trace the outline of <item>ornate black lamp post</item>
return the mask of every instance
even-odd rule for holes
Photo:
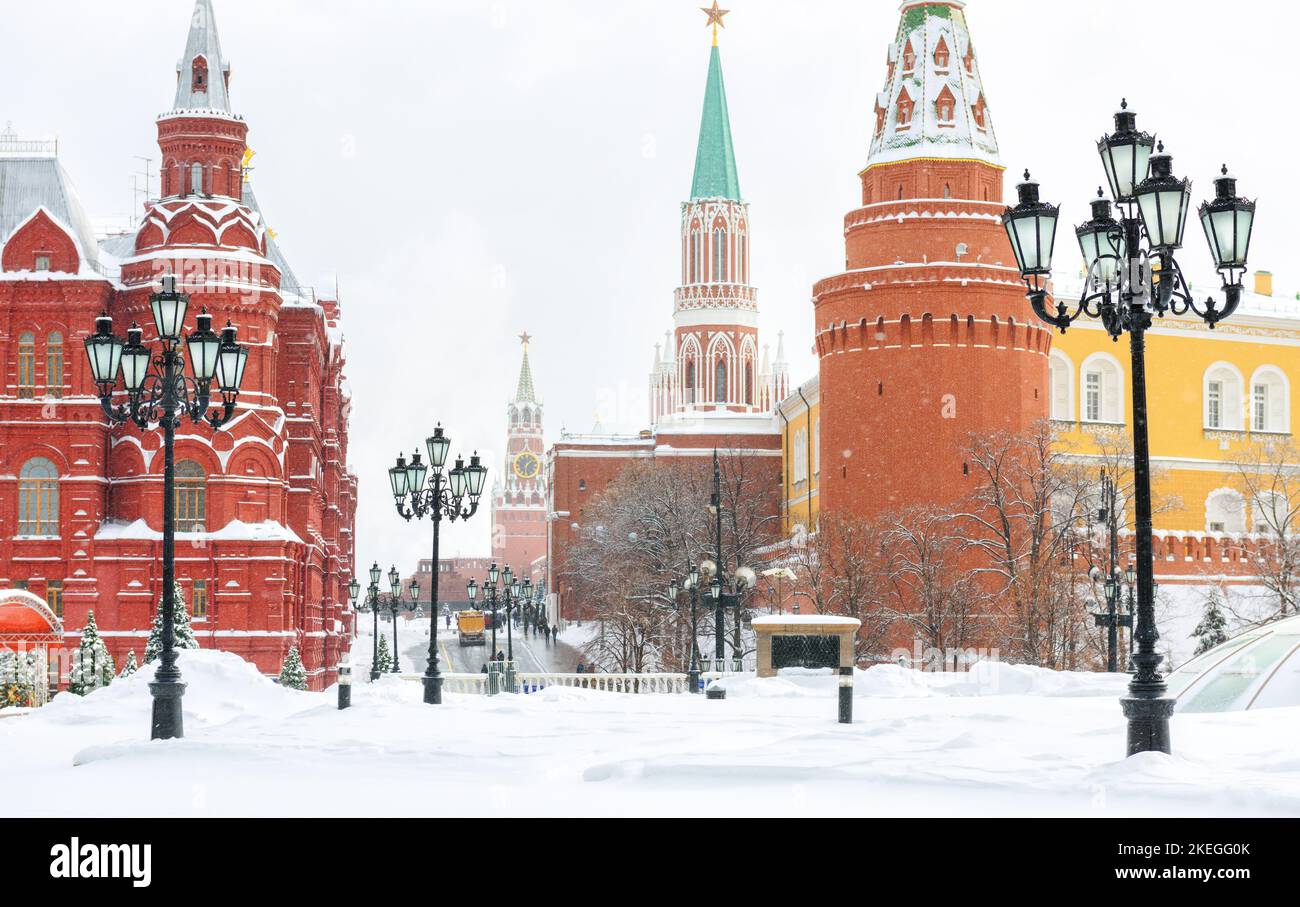
[[[696,565],[688,560],[685,587],[690,592],[690,603],[691,631],[688,676],[688,684],[691,693],[699,693],[700,667],[698,657],[698,608],[700,596],[699,588],[700,574]],[[678,582],[674,580],[670,583],[669,592],[670,597],[675,603],[678,598]]]
[[[143,431],[161,427],[164,436],[163,565],[162,623],[160,664],[150,688],[152,698],[152,739],[183,738],[182,698],[185,689],[177,663],[172,595],[174,583],[174,436],[186,416],[217,431],[233,417],[247,359],[248,351],[237,342],[235,328],[228,323],[219,337],[211,328],[212,317],[204,310],[196,318],[197,330],[181,338],[190,297],[177,289],[174,275],[162,276],[160,290],[149,297],[161,350],[156,358],[151,347],[143,343],[143,330],[133,322],[125,342],[113,334],[112,319],[105,313],[95,320],[95,332],[83,341],[99,398],[110,424],[133,423]],[[124,403],[113,405],[120,373],[127,397]],[[221,408],[209,413],[214,380],[221,398]],[[185,373],[187,354],[192,376]]]
[[[1113,340],[1127,332],[1130,339],[1133,421],[1137,594],[1135,674],[1121,704],[1128,721],[1127,747],[1129,755],[1147,751],[1170,752],[1169,719],[1174,708],[1161,673],[1154,613],[1150,469],[1145,376],[1145,335],[1155,317],[1193,313],[1211,327],[1232,315],[1239,306],[1256,203],[1236,196],[1236,182],[1224,168],[1215,182],[1216,198],[1199,206],[1200,219],[1216,266],[1223,279],[1224,303],[1208,297],[1202,304],[1193,298],[1173,253],[1181,247],[1191,195],[1190,181],[1173,176],[1172,160],[1151,135],[1136,130],[1136,115],[1123,103],[1115,116],[1115,131],[1097,143],[1110,191],[1121,217],[1114,219],[1110,200],[1101,197],[1092,202],[1092,218],[1075,229],[1087,269],[1083,292],[1075,305],[1053,299],[1049,307],[1051,264],[1059,207],[1039,201],[1038,185],[1027,174],[1018,188],[1018,204],[1005,210],[1003,221],[1033,308],[1038,317],[1064,332],[1081,315],[1099,319]]]
[[[738,566],[734,574],[728,576],[725,569],[722,548],[722,532],[721,479],[719,459],[716,448],[713,453],[713,490],[710,503],[710,511],[715,519],[715,547],[716,561],[706,560],[701,563],[700,571],[706,579],[712,579],[708,592],[713,601],[715,617],[715,669],[722,671],[725,665],[725,609],[729,607],[735,609],[735,625],[733,637],[734,668],[739,671],[741,667],[741,632],[744,591],[753,588],[757,581],[756,573],[750,567]]]
[[[390,584],[390,594],[387,605],[392,621],[393,655],[390,673],[400,673],[400,667],[398,637],[398,613],[403,610],[401,577],[394,564],[390,569],[388,576]]]
[[[476,453],[472,455],[468,467],[459,456],[451,470],[443,472],[451,444],[439,424],[426,442],[429,464],[422,463],[420,452],[415,452],[409,465],[401,455],[388,471],[398,513],[407,520],[429,516],[433,523],[432,567],[434,580],[431,592],[431,611],[433,615],[427,666],[423,679],[425,704],[441,704],[441,675],[438,668],[436,619],[438,611],[439,530],[442,519],[468,519],[477,511],[487,472]],[[426,478],[431,471],[431,481],[426,489]]]
[[[380,676],[378,657],[378,642],[379,636],[378,623],[379,601],[379,582],[382,572],[376,561],[369,570],[370,583],[368,589],[367,601],[372,612],[373,623],[372,646],[372,666],[370,674],[371,683],[378,680]]]
[[[1104,573],[1097,571],[1096,579],[1104,577],[1103,586],[1107,607],[1104,613],[1093,613],[1095,625],[1107,630],[1107,670],[1112,673],[1118,671],[1118,631],[1121,626],[1132,627],[1132,614],[1122,614],[1120,607],[1120,573],[1118,557],[1118,535],[1119,527],[1118,504],[1118,490],[1112,478],[1102,469],[1101,474],[1101,506],[1097,513],[1098,521],[1107,524],[1109,562]]]

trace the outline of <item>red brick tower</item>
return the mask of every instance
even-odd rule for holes
[[[543,440],[542,405],[536,398],[528,355],[529,334],[521,334],[523,353],[515,397],[507,406],[507,443],[503,467],[494,488],[492,507],[493,557],[502,568],[508,565],[520,577],[530,577],[532,563],[546,554],[546,497],[543,464],[545,449]]]
[[[1002,211],[1002,168],[976,56],[960,1],[903,3],[897,36],[888,49],[886,86],[876,97],[873,135],[866,169],[861,172],[863,206],[845,215],[846,271],[814,285],[816,351],[820,359],[822,505],[866,516],[911,505],[950,504],[971,490],[962,452],[972,431],[1021,430],[1047,415],[1046,380],[1050,334],[1030,312],[999,217]]]

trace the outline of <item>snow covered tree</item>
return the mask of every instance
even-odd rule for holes
[[[1218,587],[1212,587],[1206,598],[1203,615],[1192,635],[1198,639],[1194,654],[1199,655],[1217,646],[1229,638],[1226,631],[1227,621],[1223,611]]]
[[[88,612],[86,625],[83,631],[80,646],[74,657],[72,669],[70,673],[69,691],[78,695],[84,695],[109,684],[115,677],[114,663],[99,635],[93,611]]]
[[[378,642],[376,670],[381,674],[391,672],[392,664],[391,655],[387,641],[387,637],[381,635]]]
[[[5,650],[0,652],[0,708],[29,706],[33,704],[35,690],[34,681],[34,672],[30,661],[13,652]]]
[[[130,650],[123,668],[119,674],[119,678],[125,678],[130,676],[138,670],[138,666],[134,650]]]
[[[172,603],[174,627],[174,646],[178,649],[198,649],[199,645],[193,634],[190,622],[189,613],[178,585],[173,584],[172,595]],[[160,600],[145,651],[145,663],[153,663],[162,652],[162,625],[163,617],[162,604]]]
[[[283,662],[279,678],[281,686],[298,690],[307,690],[307,675],[296,645],[289,650]]]

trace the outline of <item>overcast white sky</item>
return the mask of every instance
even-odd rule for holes
[[[357,560],[409,567],[429,550],[429,526],[407,527],[393,512],[383,470],[441,420],[458,448],[478,447],[497,471],[522,330],[533,334],[532,362],[551,442],[561,429],[588,431],[600,406],[605,428],[636,430],[646,423],[645,386],[655,342],[669,326],[678,264],[678,206],[689,191],[709,47],[702,0],[433,0],[214,0],[236,108],[249,121],[256,192],[302,282],[342,289],[354,408],[351,461],[361,480]],[[1295,172],[1295,5],[1281,0],[1239,0],[1229,5],[1188,0],[969,0],[967,12],[1012,196],[1016,175],[1028,165],[1070,222],[1082,221],[1102,174],[1093,147],[1125,95],[1145,129],[1159,133],[1201,199],[1224,160],[1239,178],[1242,193],[1261,198],[1251,264],[1276,272],[1280,294],[1300,290],[1286,211],[1300,203]],[[767,339],[784,329],[794,383],[813,376],[811,284],[843,267],[842,216],[858,201],[874,96],[885,79],[885,49],[896,31],[895,0],[730,0],[722,50],[742,192],[753,207],[753,270]],[[192,0],[5,0],[0,45],[0,116],[24,137],[59,136],[62,158],[93,217],[127,216],[136,154],[159,158],[153,119],[170,106]],[[487,509],[444,535],[444,555],[487,553]],[[1190,224],[1183,267],[1205,287],[1209,265],[1198,228]]]

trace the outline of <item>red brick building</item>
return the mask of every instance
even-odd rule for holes
[[[820,499],[824,510],[844,509],[863,516],[911,505],[950,504],[970,493],[972,479],[962,453],[971,431],[1023,430],[1048,416],[1047,365],[1051,334],[1031,312],[1001,223],[1003,170],[974,47],[960,1],[903,3],[897,34],[887,53],[885,85],[874,104],[874,131],[865,169],[861,172],[862,204],[845,216],[846,270],[813,286],[821,406]]]
[[[66,626],[71,647],[92,608],[110,653],[119,661],[132,649],[141,657],[161,589],[162,462],[160,433],[109,425],[99,405],[81,344],[99,313],[109,311],[119,332],[137,321],[155,344],[148,298],[162,274],[173,273],[191,300],[191,316],[206,306],[219,325],[230,319],[250,353],[236,416],[221,432],[186,421],[177,434],[177,574],[201,644],[237,652],[267,673],[276,672],[289,646],[298,646],[315,688],[331,683],[353,628],[346,587],[352,576],[356,480],[347,467],[349,398],[337,300],[319,299],[299,282],[275,243],[244,176],[247,125],[230,104],[230,79],[209,0],[197,0],[173,86],[174,104],[156,120],[161,157],[161,198],[147,202],[137,231],[97,239],[52,145],[0,138],[0,357],[5,365],[0,393],[0,586],[25,588],[46,600]]]
[[[468,582],[473,578],[480,586],[484,581],[493,559],[487,558],[454,557],[440,559],[437,574],[437,583],[440,609],[446,605],[456,610],[469,605],[467,590]],[[409,595],[409,586],[413,579],[419,584],[418,600],[427,615],[430,609],[434,582],[431,559],[425,558],[418,561],[416,572],[403,580],[404,594]]]
[[[759,342],[757,292],[750,284],[750,211],[740,192],[719,50],[715,41],[711,51],[690,199],[681,204],[680,250],[682,265],[674,295],[673,330],[656,346],[649,386],[651,427],[633,435],[565,434],[548,452],[547,590],[552,622],[580,617],[584,603],[576,600],[564,567],[565,554],[582,533],[588,507],[627,466],[638,459],[710,458],[715,450],[752,455],[774,489],[780,486],[782,444],[775,406],[788,392],[787,368],[780,343],[774,362]]]

